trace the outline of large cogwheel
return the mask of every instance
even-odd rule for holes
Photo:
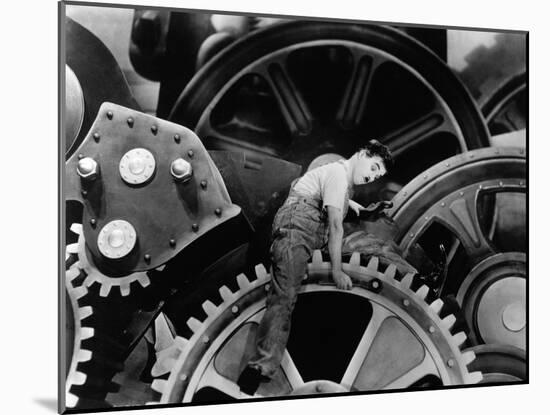
[[[136,282],[145,288],[150,284],[150,278],[146,272],[137,272],[121,277],[111,277],[106,275],[101,272],[92,264],[89,261],[86,254],[86,245],[84,236],[81,225],[74,225],[70,228],[79,235],[78,242],[67,246],[67,251],[69,254],[73,253],[78,255],[78,266],[82,271],[86,273],[86,277],[84,281],[85,286],[88,287],[95,283],[101,284],[100,295],[105,298],[110,294],[113,287],[118,287],[122,296],[129,296],[132,283]]]
[[[354,253],[342,268],[354,281],[354,288],[348,292],[336,289],[331,278],[331,264],[323,260],[321,252],[315,251],[302,287],[293,316],[291,336],[280,367],[271,382],[262,384],[254,397],[410,388],[432,385],[459,385],[477,383],[482,379],[481,372],[470,372],[468,366],[475,358],[475,353],[460,350],[467,336],[455,327],[456,318],[451,314],[445,315],[446,307],[441,298],[427,303],[428,287],[418,283],[413,274],[399,275],[393,263],[384,269],[377,257],[371,257],[367,264],[359,253]],[[171,346],[159,352],[152,373],[156,378],[151,387],[160,393],[160,403],[202,402],[219,402],[252,397],[241,392],[235,382],[254,351],[255,333],[265,310],[266,291],[269,287],[270,277],[262,265],[255,267],[256,278],[251,281],[242,273],[236,277],[238,289],[234,291],[223,285],[219,290],[221,301],[218,305],[207,299],[203,304],[203,317],[191,317],[187,322],[189,336],[178,336]]]

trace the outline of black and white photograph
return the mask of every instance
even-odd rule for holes
[[[529,31],[215,11],[134,5],[59,2],[59,81],[60,271],[59,412],[67,413],[265,401],[415,391],[430,395],[436,390],[528,385],[528,287]]]

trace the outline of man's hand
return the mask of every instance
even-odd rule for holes
[[[360,211],[366,209],[362,205],[352,200],[349,200],[349,207],[355,212],[357,216],[360,216]]]
[[[332,274],[334,281],[336,284],[337,288],[345,290],[350,290],[353,286],[352,282],[350,277],[341,270],[333,270]]]

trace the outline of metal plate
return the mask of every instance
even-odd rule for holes
[[[221,175],[196,135],[184,127],[133,110],[109,103],[103,103],[95,121],[82,144],[66,163],[66,199],[79,201],[84,205],[83,226],[87,248],[98,268],[107,275],[116,276],[155,268],[166,262],[204,233],[239,213],[241,208],[232,204]],[[134,226],[138,242],[132,253],[123,258],[115,260],[103,258],[97,244],[100,229],[112,220],[125,220]],[[120,179],[119,166],[121,158],[129,151],[140,147],[151,153],[156,161],[157,171],[148,183],[130,186]],[[80,157],[92,157],[99,165],[100,176],[92,182],[82,181],[75,171]],[[170,163],[177,158],[183,158],[193,166],[193,176],[187,183],[176,182],[170,173]],[[204,181],[208,184],[204,189],[200,184]]]

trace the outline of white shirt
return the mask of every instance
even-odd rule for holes
[[[322,201],[322,207],[331,206],[340,209],[344,216],[347,211],[348,205],[350,187],[348,179],[347,169],[343,159],[335,162],[320,166],[308,172],[297,181],[293,188],[293,190],[302,195],[317,200]]]

